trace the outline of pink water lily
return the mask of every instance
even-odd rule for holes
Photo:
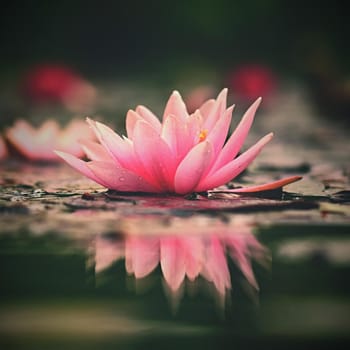
[[[57,161],[61,159],[54,153],[54,149],[59,148],[68,152],[77,157],[81,157],[85,154],[78,143],[78,139],[82,133],[84,134],[84,138],[92,140],[95,137],[90,128],[88,128],[85,122],[74,118],[65,128],[61,128],[57,121],[50,119],[43,123],[40,127],[36,128],[26,121],[24,120],[17,120],[14,125],[6,130],[6,138],[19,153],[26,158],[33,161]]]
[[[126,126],[127,136],[120,136],[105,125],[88,119],[88,121],[100,143],[86,143],[82,146],[91,161],[86,162],[71,154],[59,151],[55,152],[75,169],[96,182],[107,188],[119,191],[167,193],[183,194],[210,190],[226,183],[238,175],[253,161],[263,148],[272,138],[272,133],[265,136],[243,153],[238,155],[251,126],[261,98],[255,101],[247,111],[233,133],[225,143],[230,128],[233,106],[226,107],[227,89],[223,89],[216,100],[212,99],[207,101],[197,110],[192,115],[187,112],[186,106],[178,92],[174,91],[168,101],[161,121],[148,109],[143,106],[138,106],[135,111],[131,110],[127,113]]]

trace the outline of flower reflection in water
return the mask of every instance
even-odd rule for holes
[[[221,305],[224,305],[226,298],[232,287],[232,281],[229,266],[230,258],[252,287],[258,290],[258,284],[255,278],[252,266],[252,260],[263,263],[268,261],[268,251],[256,238],[252,232],[253,226],[245,217],[238,217],[228,223],[218,219],[203,217],[180,218],[176,217],[164,222],[150,218],[128,218],[124,226],[125,234],[121,240],[114,241],[102,236],[97,236],[95,244],[95,271],[99,272],[118,260],[125,259],[125,265],[127,273],[135,276],[136,281],[150,275],[159,265],[163,277],[165,290],[174,301],[179,300],[185,291],[186,281],[197,282],[200,278],[213,290]]]

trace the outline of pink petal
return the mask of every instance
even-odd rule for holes
[[[213,282],[217,290],[222,296],[225,295],[226,289],[231,288],[231,280],[225,253],[224,248],[218,237],[212,236],[210,240],[206,251],[207,255],[207,260],[202,273],[205,278],[210,281]]]
[[[204,103],[203,104],[199,109],[200,112],[202,116],[206,119],[210,113],[212,109],[215,104],[215,100],[213,99],[209,99],[211,100],[208,100]]]
[[[108,151],[100,144],[96,142],[92,141],[88,139],[83,139],[85,140],[79,140],[79,144],[80,144],[87,157],[92,160],[114,162],[116,162],[116,160],[112,158]]]
[[[126,130],[128,138],[132,139],[133,137],[133,132],[135,125],[138,120],[142,119],[139,114],[132,110],[130,110],[127,112],[126,121]]]
[[[175,172],[175,158],[169,146],[149,124],[143,121],[138,121],[134,130],[134,149],[139,161],[144,167],[146,171],[150,176],[152,180],[152,184],[156,184],[165,191],[173,191],[173,180]]]
[[[178,91],[174,91],[170,97],[165,108],[163,116],[163,119],[169,115],[173,115],[180,119],[182,122],[186,122],[187,119],[189,115],[187,111],[186,106],[181,96]]]
[[[220,168],[236,157],[244,142],[246,138],[254,119],[255,113],[261,101],[261,97],[254,102],[246,112],[242,118],[239,124],[229,139],[220,153],[213,167],[212,172]]]
[[[60,131],[60,127],[58,123],[55,120],[49,119],[42,124],[36,132],[38,139],[36,140],[40,140],[42,142],[48,142],[52,143],[52,141],[56,139]]]
[[[160,239],[160,262],[163,275],[168,285],[172,291],[177,291],[180,287],[185,277],[185,259],[184,252],[178,238],[174,237],[165,237]]]
[[[193,281],[198,276],[202,269],[205,260],[204,253],[204,246],[202,237],[185,237],[180,239],[185,253],[185,258],[186,274],[189,279]]]
[[[242,272],[250,283],[252,285],[258,290],[258,285],[255,279],[254,273],[252,269],[251,263],[251,259],[253,258],[258,260],[258,262],[264,262],[268,256],[268,251],[256,238],[253,234],[250,233],[246,234],[240,234],[233,236],[229,237],[227,242],[229,247],[230,254],[232,258],[239,266]]]
[[[162,132],[161,136],[167,143],[171,149],[176,159],[176,164],[178,164],[184,157],[193,146],[193,136],[191,132],[188,127],[188,123],[184,123],[175,116],[171,115],[164,118]]]
[[[265,145],[272,139],[274,133],[270,133],[261,139],[254,145],[238,157],[227,164],[218,170],[213,174],[209,173],[199,184],[195,190],[199,192],[209,190],[224,184],[229,181],[235,177],[245,169],[256,157],[260,152]]]
[[[81,135],[84,134],[84,139],[88,139],[93,140],[95,139],[94,134],[94,133],[85,121],[78,119],[72,119],[68,124],[62,131],[64,135],[70,135],[68,136],[71,140],[72,138],[76,139],[77,138],[77,134]]]
[[[190,151],[179,165],[176,172],[175,177],[175,192],[179,194],[184,194],[188,193],[193,192],[201,178],[203,173],[207,167],[210,163],[213,155],[213,148],[210,142],[205,141],[198,144]]]
[[[54,153],[55,153],[64,160],[71,166],[79,172],[81,173],[92,180],[102,185],[103,186],[108,188],[108,184],[104,182],[99,179],[92,171],[88,166],[88,162],[86,162],[70,154],[64,152],[58,151],[54,151]]]
[[[159,133],[160,127],[160,123],[158,119],[154,116],[155,115],[151,116],[147,113],[144,113],[145,117],[142,116],[136,112],[132,110],[129,110],[127,114],[126,121],[126,127],[128,138],[132,140],[133,139],[134,129],[136,124],[138,120],[143,120],[148,123]],[[139,106],[138,108],[141,109],[146,107]],[[156,121],[153,119],[156,118]]]
[[[251,263],[250,258],[243,254],[236,254],[236,257],[238,266],[245,277],[248,281],[255,289],[259,290],[259,287],[257,282],[255,278],[254,271],[253,271]]]
[[[226,109],[227,92],[227,88],[226,88],[221,91],[216,100],[214,105],[211,110],[208,116],[204,120],[204,124],[203,128],[209,130],[213,128],[217,121],[222,115]]]
[[[199,136],[201,132],[203,129],[203,117],[200,111],[196,109],[195,113],[191,114],[188,119],[186,124],[187,128],[187,132],[188,136],[187,139],[189,143],[190,148],[191,148],[199,142]]]
[[[49,120],[42,125],[37,131],[27,122],[23,120],[18,120],[13,127],[9,128],[6,133],[6,136],[10,143],[15,146],[20,153],[29,159],[34,160],[57,160],[57,158],[53,151],[59,130],[58,125],[55,121]]]
[[[159,119],[147,108],[141,105],[136,108],[136,113],[137,113],[147,122],[152,125],[157,132],[160,133],[161,128],[161,124]]]
[[[230,189],[224,192],[231,193],[253,193],[257,192],[268,191],[280,188],[289,184],[293,183],[302,179],[302,176],[292,176],[290,177],[284,178],[279,180],[264,184],[260,185],[242,188],[232,189]]]
[[[59,149],[66,152],[74,155],[78,157],[84,157],[84,152],[81,146],[78,142],[78,137],[82,137],[88,140],[92,140],[96,139],[93,134],[93,131],[89,127],[85,121],[72,119],[69,123],[64,129],[62,129],[56,140],[55,147],[53,148]]]
[[[149,184],[147,181],[140,176],[126,169],[118,167],[113,163],[98,161],[94,161],[86,163],[88,167],[99,180],[105,184],[107,188],[119,191],[130,192],[157,192],[157,189]]]
[[[6,130],[6,136],[10,143],[15,146],[18,151],[30,159],[35,159],[35,155],[37,151],[37,147],[33,143],[34,136],[32,130],[26,125],[27,123],[23,121],[17,123],[12,127]]]
[[[184,133],[184,125],[186,124],[179,122],[179,121],[176,117],[172,115],[167,115],[169,116],[164,117],[162,128],[161,136],[167,143],[172,151],[174,155],[178,155],[178,141],[181,142],[181,137]]]
[[[141,278],[145,277],[153,271],[157,266],[159,262],[159,239],[152,237],[128,236],[125,242],[125,257],[126,269],[129,274],[134,274],[136,278]]]
[[[95,242],[95,272],[99,272],[109,267],[116,261],[124,257],[124,244],[121,242],[114,242],[107,239],[102,238],[101,236],[97,236]]]
[[[124,167],[128,169],[134,169],[136,160],[134,155],[133,148],[131,143],[127,142],[110,128],[103,124],[98,122],[95,122],[96,129],[98,130],[101,140],[101,144],[103,141],[103,144],[114,158]]]
[[[207,137],[207,140],[211,142],[213,144],[214,150],[214,154],[216,155],[220,151],[226,140],[232,117],[232,113],[234,106],[230,106],[223,115],[217,122],[214,127],[209,133]]]
[[[113,159],[114,158],[115,160],[115,157],[109,149],[101,134],[101,133],[97,127],[96,122],[93,120],[87,117],[86,120],[89,125],[89,126],[95,135],[97,139],[106,150],[107,151],[109,152]]]

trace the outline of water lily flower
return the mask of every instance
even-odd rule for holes
[[[61,128],[56,120],[50,119],[42,124],[38,129],[34,128],[31,124],[24,120],[17,120],[13,126],[7,129],[5,135],[8,140],[20,154],[29,160],[34,161],[58,161],[61,159],[54,153],[54,149],[60,148],[61,149],[71,153],[76,157],[81,157],[85,155],[81,147],[78,143],[78,139],[82,133],[88,139],[94,139],[94,136],[90,128],[82,121],[74,118],[65,128]]]
[[[256,100],[247,111],[233,133],[225,143],[230,126],[232,116],[233,106],[226,108],[227,89],[223,89],[216,99],[207,100],[194,114],[188,114],[186,106],[178,92],[174,91],[168,101],[161,121],[148,109],[143,106],[138,106],[135,111],[131,110],[127,113],[126,122],[127,136],[120,136],[104,124],[88,119],[88,122],[95,133],[99,143],[86,143],[83,148],[91,161],[86,162],[69,153],[56,151],[66,162],[86,176],[107,188],[119,191],[187,194],[186,193],[206,191],[225,184],[239,174],[253,161],[263,148],[273,137],[272,133],[265,136],[243,153],[237,156],[249,131],[261,99]]]
[[[5,159],[7,157],[8,153],[7,149],[6,144],[2,136],[0,134],[0,160]]]
[[[93,84],[85,79],[77,72],[65,65],[48,63],[30,68],[23,78],[20,83],[20,89],[25,98],[29,100],[33,104],[39,105],[46,104],[61,104],[73,113],[89,113],[95,106],[97,98],[97,90]]]
[[[234,94],[239,98],[245,101],[249,101],[258,97],[262,95],[266,97],[269,97],[275,93],[277,89],[278,81],[277,75],[267,66],[260,64],[245,64],[240,66],[228,75],[228,84],[232,89]]]

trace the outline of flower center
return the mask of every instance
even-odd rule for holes
[[[199,136],[199,142],[201,142],[205,140],[207,136],[208,132],[208,130],[206,129],[204,129],[200,131]]]

